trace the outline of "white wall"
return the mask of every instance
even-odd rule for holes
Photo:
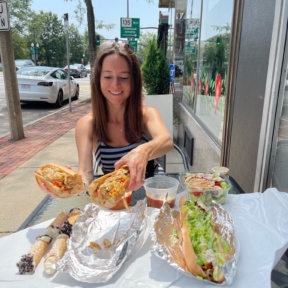
[[[145,95],[145,102],[147,106],[152,106],[158,109],[162,116],[164,123],[165,123],[172,138],[173,140],[173,94],[165,94],[161,95]]]

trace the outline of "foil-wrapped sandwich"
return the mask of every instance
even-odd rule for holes
[[[82,176],[71,169],[54,163],[49,163],[44,165],[39,169],[35,171],[35,175],[36,181],[41,189],[48,193],[54,197],[61,198],[68,198],[77,195],[81,193],[85,190],[85,185],[83,181]]]
[[[128,209],[129,203],[131,199],[131,193],[126,195],[125,196],[126,189],[129,183],[130,177],[130,172],[127,164],[119,169],[105,175],[95,180],[88,186],[88,190],[90,197],[90,201],[101,207],[109,209],[118,210],[126,208]]]
[[[200,201],[187,201],[184,195],[179,202],[179,211],[175,210],[171,210],[168,204],[164,203],[155,222],[152,236],[154,243],[152,248],[158,256],[168,261],[172,266],[176,267],[187,275],[194,276],[199,279],[217,284],[231,284],[235,273],[236,261],[235,237],[233,225],[233,221],[229,214],[223,209],[221,205],[215,202],[211,209],[207,209],[205,205]]]
[[[134,255],[142,246],[149,235],[151,224],[146,215],[146,201],[140,199],[135,206],[133,206],[129,212],[127,210],[113,211],[99,207],[91,203],[85,206],[83,214],[79,217],[73,227],[72,234],[68,241],[67,250],[62,259],[57,262],[57,271],[68,273],[75,279],[82,282],[95,283],[103,283],[111,279],[130,255]]]

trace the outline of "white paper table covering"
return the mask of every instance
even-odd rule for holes
[[[224,206],[232,216],[235,222],[235,228],[241,247],[236,275],[231,287],[236,288],[250,287],[257,288],[271,287],[270,272],[288,247],[288,194],[273,189],[269,189],[262,193],[257,193],[241,195],[229,195],[228,203]],[[149,251],[151,240],[149,239],[138,253],[128,260],[108,283],[96,284],[81,283],[71,278],[68,274],[58,273],[50,278],[43,274],[43,258],[33,275],[19,275],[16,264],[20,259],[22,254],[26,254],[37,236],[42,234],[51,221],[50,220],[6,237],[0,238],[0,287],[42,288],[49,287],[59,288],[70,287],[121,287],[125,288],[150,287],[217,287],[213,285],[207,285],[196,280],[186,277]],[[148,208],[150,215],[154,209]]]

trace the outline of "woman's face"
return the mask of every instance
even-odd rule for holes
[[[117,54],[107,55],[103,61],[102,65],[102,69],[100,79],[101,90],[107,101],[113,104],[123,104],[127,99],[130,95],[131,87],[131,77],[128,64],[125,58]]]

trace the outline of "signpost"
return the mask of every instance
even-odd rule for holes
[[[137,52],[138,50],[138,44],[137,40],[128,40],[128,44],[132,46],[134,50],[134,52]]]
[[[69,39],[69,14],[67,13],[65,13],[63,17],[64,19],[64,29],[66,32],[66,43],[67,57],[68,75],[68,80],[69,104],[69,111],[72,112],[72,108],[71,103],[72,102],[71,97],[71,86],[70,69],[70,56]]]
[[[140,18],[122,18],[124,17],[120,18],[121,34],[120,38],[139,38],[140,36]]]
[[[3,68],[4,81],[5,85],[6,97],[9,119],[9,123],[11,138],[11,140],[20,140],[24,138],[24,132],[22,116],[18,86],[17,81],[13,47],[12,44],[12,38],[10,29],[9,16],[7,1],[0,0],[0,51],[2,60]]]
[[[6,31],[10,30],[9,16],[8,12],[8,8],[6,0],[1,0],[0,3],[0,31]]]

